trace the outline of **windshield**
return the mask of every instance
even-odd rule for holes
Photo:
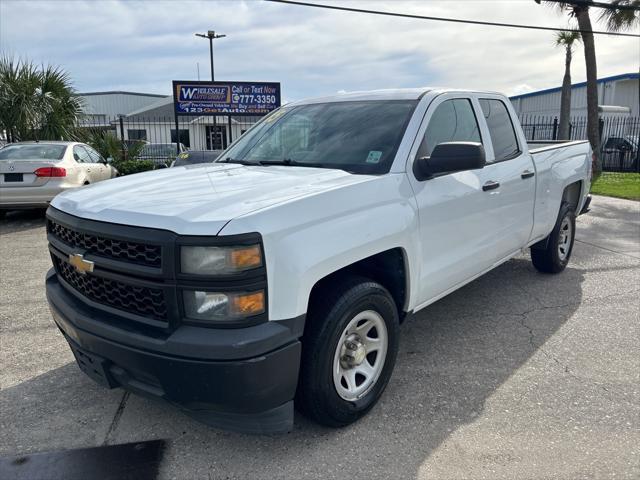
[[[222,155],[219,161],[224,161],[252,164],[279,164],[344,169],[353,173],[376,174],[388,172],[406,127],[417,101],[360,101],[302,105],[282,108],[265,118]]]
[[[158,156],[169,157],[176,156],[176,144],[148,144],[143,147],[141,151],[140,156]]]
[[[18,145],[8,145],[0,149],[0,161],[26,161],[38,159],[49,160],[60,160],[63,158],[67,145],[45,144],[20,144]]]

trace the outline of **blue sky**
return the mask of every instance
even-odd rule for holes
[[[338,12],[268,3],[258,0],[183,1],[49,0],[0,0],[0,49],[3,53],[62,66],[70,73],[78,91],[125,90],[169,94],[172,79],[197,79],[197,63],[203,80],[209,77],[208,42],[193,35],[211,29],[229,35],[215,42],[216,80],[281,81],[285,101],[343,91],[432,85],[496,90],[513,94],[560,85],[563,72],[563,51],[553,47],[553,33],[462,25]],[[565,27],[568,20],[552,9],[539,6],[532,0],[393,1],[345,0],[326,0],[327,3],[419,14]],[[639,39],[598,36],[596,40],[600,77],[639,70],[640,53]],[[579,46],[574,56],[573,81],[585,80],[582,50]]]

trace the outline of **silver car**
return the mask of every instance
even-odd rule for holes
[[[82,143],[42,141],[43,142],[20,142],[6,145],[0,149],[0,216],[5,210],[46,207],[57,194],[69,189],[79,187],[115,177],[118,172],[103,157],[92,148]]]

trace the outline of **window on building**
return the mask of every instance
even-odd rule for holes
[[[494,150],[495,162],[506,160],[516,157],[520,152],[511,118],[505,105],[502,101],[491,99],[481,99],[479,101],[488,127]]]
[[[189,130],[187,129],[180,129],[179,132],[179,140],[178,140],[175,129],[171,129],[171,142],[174,143],[181,143],[187,147],[190,147],[190,141]]]
[[[127,131],[129,141],[130,140],[147,140],[147,134],[146,129],[128,129]]]
[[[481,142],[478,126],[474,112],[471,103],[468,99],[454,99],[445,101],[438,106],[432,116],[418,151],[417,158],[430,156],[433,150],[438,144],[446,142],[464,141],[473,142]]]

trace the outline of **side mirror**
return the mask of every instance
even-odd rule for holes
[[[105,161],[106,164],[110,164],[113,163],[113,157],[107,157]]]
[[[485,166],[486,162],[484,149],[481,143],[473,142],[445,142],[437,145],[432,152],[431,157],[420,157],[415,160],[413,166],[413,170],[416,177],[420,181],[429,179],[439,174],[451,173],[468,170],[481,169]]]
[[[74,160],[79,161],[80,161],[80,158],[78,154],[74,153],[73,156]]]

